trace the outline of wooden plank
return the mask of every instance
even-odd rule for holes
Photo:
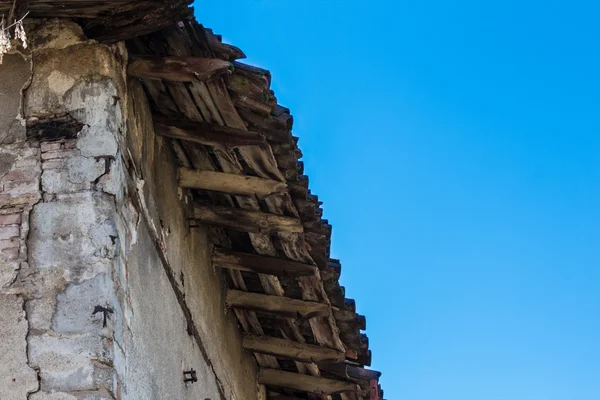
[[[226,296],[226,303],[229,308],[234,308],[258,311],[278,316],[292,318],[311,318],[321,316],[326,316],[330,314],[330,307],[326,304],[293,299],[285,297],[265,295],[265,294],[252,293],[236,290],[228,290]]]
[[[329,348],[272,337],[262,336],[246,335],[243,340],[243,347],[251,351],[299,361],[310,362],[323,362],[327,361],[334,362],[344,361],[345,357],[345,353]]]
[[[229,62],[214,58],[186,57],[163,57],[134,54],[129,56],[128,74],[133,77],[144,79],[186,82],[207,81],[223,74],[231,73],[233,69],[233,65]]]
[[[260,199],[275,193],[281,193],[287,191],[287,185],[282,182],[256,177],[204,170],[197,170],[185,168],[179,168],[179,187],[201,189],[233,194],[252,196],[257,195]]]
[[[330,395],[343,392],[360,392],[360,386],[350,382],[346,382],[293,373],[272,369],[261,368],[259,372],[258,381],[261,384],[269,385],[312,393],[326,395]]]
[[[190,141],[214,147],[221,147],[232,148],[251,145],[267,146],[265,137],[259,133],[221,126],[209,123],[193,122],[182,119],[169,118],[154,114],[153,119],[156,133],[168,137]]]
[[[303,232],[303,227],[299,220],[295,218],[289,217],[257,211],[253,211],[235,208],[218,206],[196,205],[194,208],[194,218],[206,224],[221,226],[244,232],[259,233],[267,235],[277,232]]]
[[[274,257],[270,257],[246,253],[237,252],[225,249],[215,248],[212,255],[212,261],[214,265],[223,268],[253,272],[278,276],[293,277],[314,275],[316,271],[316,267],[312,265],[282,259]]]

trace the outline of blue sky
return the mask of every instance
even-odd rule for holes
[[[367,332],[373,352],[373,368],[380,370],[387,400],[600,400],[600,97],[599,7],[594,2],[562,1],[342,1],[240,0],[232,2],[198,2],[195,10],[199,21],[245,51],[248,63],[270,69],[279,103],[291,108],[311,187],[324,203],[325,216],[333,225],[332,257],[341,258],[347,297],[356,298],[359,312],[367,316]]]

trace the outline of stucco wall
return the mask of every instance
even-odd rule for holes
[[[255,368],[251,356],[242,349],[236,322],[224,307],[222,277],[209,263],[210,249],[204,228],[190,228],[186,219],[190,199],[176,187],[176,158],[169,143],[153,133],[149,108],[139,84],[126,78],[127,53],[123,44],[107,46],[86,39],[77,25],[68,21],[34,21],[29,27],[31,45],[27,53],[8,55],[0,69],[0,338],[0,399],[124,399],[256,399]],[[198,383],[184,383],[184,370],[195,369]]]

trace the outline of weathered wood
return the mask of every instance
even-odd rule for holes
[[[163,57],[143,55],[129,55],[128,75],[143,79],[175,81],[184,82],[206,81],[220,75],[233,72],[233,65],[229,62],[214,58],[215,59],[194,57]]]
[[[197,122],[192,122],[187,120],[170,118],[154,114],[153,119],[156,133],[168,137],[190,141],[214,147],[219,147],[224,146],[228,148],[232,148],[251,145],[266,146],[266,138],[261,134],[254,132],[207,123]]]
[[[83,25],[86,36],[104,42],[112,43],[126,40],[165,28],[177,22],[193,16],[193,9],[187,7],[192,0],[164,0],[159,2],[155,1],[114,1],[108,10],[104,7],[92,7],[88,4],[83,5],[73,12],[65,12],[63,7],[52,7],[51,11],[44,14],[40,13],[40,17],[75,17],[80,16],[94,19],[87,20]],[[36,8],[31,5],[32,11]],[[89,9],[94,10],[90,13]]]
[[[252,293],[235,290],[227,290],[226,303],[228,307],[257,311],[259,311],[277,316],[292,318],[310,318],[322,316],[326,316],[330,314],[330,307],[326,304],[293,299],[285,297],[265,295],[265,294]]]
[[[342,392],[360,392],[360,386],[350,382],[345,382],[317,377],[287,372],[279,370],[261,368],[258,377],[258,382],[262,384],[308,392],[318,394],[329,395]]]
[[[179,168],[179,187],[209,190],[226,193],[253,196],[255,195],[262,198],[275,193],[281,193],[287,191],[287,185],[282,182],[256,177],[203,170],[197,170],[185,168]]]
[[[309,362],[342,361],[345,359],[345,354],[337,350],[319,346],[272,337],[248,335],[243,338],[243,347],[251,351],[299,361]]]
[[[238,48],[234,46],[228,44],[222,43],[217,36],[213,33],[211,29],[205,28],[205,34],[208,42],[211,48],[217,56],[225,60],[229,61],[233,61],[239,59],[246,58],[246,55]]]
[[[244,232],[271,234],[277,232],[296,232],[298,233],[303,231],[302,225],[298,219],[274,214],[227,207],[215,206],[204,206],[198,205],[194,207],[194,218],[206,224],[221,226]]]
[[[261,113],[267,116],[271,114],[275,109],[277,105],[276,99],[272,93],[266,94],[259,98],[251,97],[247,95],[235,92],[231,92],[230,96],[232,100],[236,107],[245,108]]]
[[[259,97],[263,97],[270,94],[270,90],[265,82],[258,82],[255,80],[251,79],[244,75],[235,73],[224,77],[227,87],[231,90],[239,93],[245,96]]]
[[[381,372],[341,363],[319,363],[318,365],[321,370],[325,371],[340,377],[348,379],[355,379],[369,381],[374,379],[378,379],[381,375]]]
[[[316,270],[315,266],[311,265],[278,258],[239,252],[218,248],[214,248],[212,256],[213,265],[223,268],[245,271],[250,271],[258,273],[278,276],[293,277],[314,275]]]
[[[344,309],[334,309],[334,316],[337,322],[343,322],[355,325],[362,330],[366,330],[366,320],[365,316],[357,314],[351,311]]]

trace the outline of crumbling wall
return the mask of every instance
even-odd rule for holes
[[[255,396],[255,374],[250,357],[241,350],[232,318],[224,310],[219,276],[209,267],[206,236],[202,229],[189,229],[176,185],[174,159],[169,145],[152,134],[143,98],[129,93],[137,87],[126,79],[127,52],[122,44],[109,46],[87,40],[77,24],[66,20],[34,21],[28,28],[32,50],[22,54],[8,54],[0,68],[0,338],[0,400],[143,399],[249,399]],[[195,369],[198,383],[184,383],[184,370]]]

